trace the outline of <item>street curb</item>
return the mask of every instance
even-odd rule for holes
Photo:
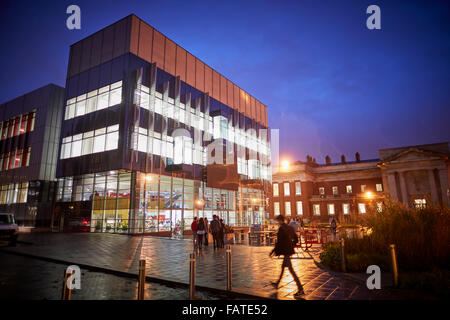
[[[20,256],[32,258],[58,264],[76,265],[80,267],[80,269],[85,269],[91,271],[104,273],[129,278],[137,279],[139,278],[138,274],[130,273],[122,271],[100,267],[89,265],[58,259],[35,255],[29,253],[17,252],[1,248],[0,252]],[[230,295],[236,297],[255,300],[274,300],[269,296],[257,295],[243,289],[234,289],[230,291],[218,288],[195,285],[196,290],[200,290],[215,293]],[[153,282],[174,287],[178,287],[189,288],[189,283],[161,278],[146,276],[146,282]]]

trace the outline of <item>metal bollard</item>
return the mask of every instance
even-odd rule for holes
[[[391,258],[392,262],[392,266],[393,276],[394,286],[398,286],[398,269],[396,256],[395,245],[393,244],[390,245]]]
[[[196,299],[195,294],[195,284],[196,264],[196,257],[195,253],[191,253],[190,256],[190,268],[189,287],[189,298],[190,300],[194,300]]]
[[[341,264],[342,272],[346,273],[346,267],[345,250],[345,240],[343,239],[340,240],[341,254]]]
[[[67,270],[64,270],[64,279],[62,293],[61,300],[71,300],[71,288],[67,286],[67,284],[69,277],[71,277],[75,272],[73,269],[71,273],[67,273]]]
[[[227,245],[226,248],[226,257],[227,275],[227,285],[226,290],[231,291],[232,287],[232,269],[231,250],[231,245]]]
[[[138,300],[144,300],[145,292],[145,282],[146,278],[145,274],[146,270],[145,271],[146,265],[146,261],[145,259],[141,259],[139,262],[139,270],[138,289]]]

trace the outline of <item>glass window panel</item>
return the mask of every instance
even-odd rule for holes
[[[107,132],[110,132],[119,130],[119,124],[115,125],[113,125],[108,127],[107,130]]]
[[[97,96],[93,96],[95,97],[92,97],[87,100],[86,109],[86,113],[90,113],[96,111],[97,101]]]
[[[80,140],[72,142],[71,158],[72,157],[76,157],[81,155],[82,146],[82,142],[83,141]]]
[[[116,132],[108,133],[106,136],[106,144],[105,151],[117,149],[118,147],[119,133],[117,130]]]
[[[85,110],[86,102],[84,99],[83,101],[77,102],[76,105],[76,112],[75,116],[81,116],[85,114],[86,113]]]
[[[112,84],[111,85],[111,90],[117,88],[121,87],[122,85],[122,80],[117,82],[116,82]]]
[[[102,152],[105,150],[105,139],[106,135],[98,135],[100,136],[95,136],[94,140],[93,153]]]
[[[84,155],[91,154],[93,150],[93,139],[92,137],[83,140],[82,151],[82,155]]]
[[[110,99],[109,106],[113,106],[121,103],[121,98],[122,90],[121,88],[117,88],[117,89],[111,91],[110,94]]]
[[[98,97],[97,106],[97,110],[99,110],[107,108],[108,106],[109,92],[105,92],[107,93],[100,94]]]
[[[95,130],[95,134],[96,136],[98,135],[105,134],[106,132],[106,127],[104,128],[102,128]]]

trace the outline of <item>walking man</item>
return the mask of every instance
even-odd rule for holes
[[[213,245],[214,249],[219,248],[219,239],[220,223],[216,215],[213,215],[213,219],[210,224],[210,228],[213,238]]]
[[[271,251],[270,256],[274,255],[278,256],[283,255],[282,269],[278,281],[271,283],[277,289],[283,276],[286,267],[288,268],[298,287],[298,291],[294,295],[294,299],[300,299],[304,292],[303,287],[293,268],[291,261],[291,255],[295,253],[294,248],[295,244],[298,242],[298,238],[293,228],[289,226],[285,223],[285,219],[283,215],[279,215],[276,219],[279,224],[279,227],[277,235],[277,241],[273,250]]]

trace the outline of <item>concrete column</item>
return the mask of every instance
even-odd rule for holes
[[[394,173],[390,173],[388,174],[387,175],[387,183],[390,196],[393,201],[399,201],[399,197],[397,191],[395,178],[395,174]]]
[[[402,202],[408,205],[408,206],[410,205],[410,201],[409,197],[406,183],[405,179],[404,172],[400,172],[399,176],[400,180],[400,185],[402,197]]]
[[[450,207],[450,193],[449,186],[448,175],[447,170],[443,169],[439,170],[438,174],[440,181],[441,188],[442,194],[443,205],[449,207]]]
[[[434,176],[433,170],[431,169],[429,170],[428,171],[428,178],[430,187],[431,197],[432,203],[435,205],[439,205],[438,192],[437,193],[436,182]]]

